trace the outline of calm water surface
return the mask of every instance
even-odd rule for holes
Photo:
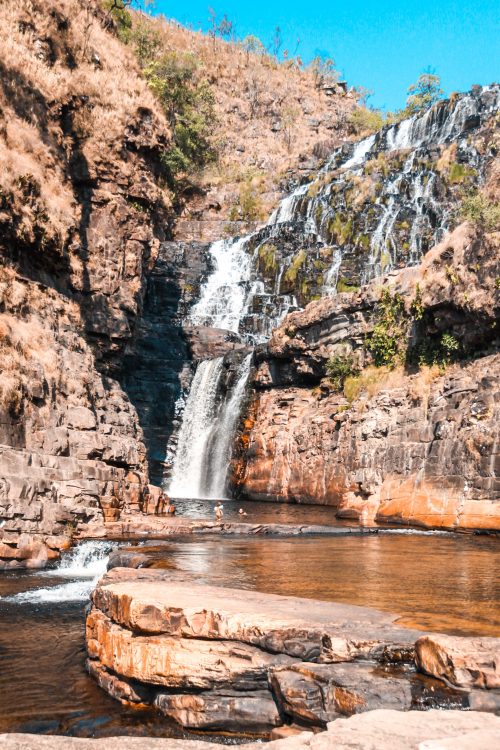
[[[462,634],[500,635],[500,541],[496,538],[396,533],[365,537],[271,539],[267,538],[238,539],[224,538],[143,544],[140,550],[148,552],[150,566],[192,573],[200,581],[261,591],[365,605],[395,613],[405,625]],[[193,737],[154,713],[125,708],[101,691],[84,671],[84,624],[85,596],[92,586],[92,577],[77,582],[45,573],[0,573],[0,730],[67,734],[79,736],[105,736],[123,734]],[[26,598],[11,596],[28,591]]]

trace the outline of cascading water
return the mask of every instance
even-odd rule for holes
[[[237,333],[249,344],[264,342],[289,311],[321,295],[351,289],[393,268],[418,263],[426,250],[442,238],[456,209],[456,195],[444,179],[437,161],[442,150],[453,142],[458,166],[474,186],[480,182],[483,159],[467,137],[499,109],[500,87],[496,84],[440,103],[424,113],[388,127],[358,142],[335,150],[312,182],[301,185],[283,199],[264,227],[245,237],[214,242],[209,249],[214,269],[203,285],[198,303],[192,309],[189,321],[194,326],[208,326]],[[184,413],[169,491],[177,497],[217,497],[224,494],[231,442],[247,375],[242,371],[239,383],[224,405],[219,393],[223,364],[222,360],[199,363]]]
[[[169,494],[174,497],[188,497],[196,498],[204,496],[203,478],[204,474],[206,450],[211,431],[218,412],[218,404],[217,399],[219,380],[223,365],[223,357],[199,362],[187,400],[182,423],[178,438],[178,444],[172,471],[172,475],[168,490]]]
[[[49,587],[37,588],[5,598],[6,601],[18,603],[36,603],[43,604],[87,600],[97,581],[106,571],[109,554],[115,545],[111,542],[93,541],[87,541],[79,544],[68,552],[64,554],[57,566],[49,570],[45,570],[38,574],[44,577],[67,578],[72,579],[66,583]]]
[[[232,442],[237,425],[246,384],[250,371],[252,355],[247,355],[239,367],[233,387],[224,399],[222,394],[221,379],[223,372],[223,357],[202,361],[198,365],[187,400],[182,424],[178,438],[178,444],[168,491],[172,497],[183,498],[220,498],[225,496],[226,479],[230,461]]]
[[[208,460],[205,464],[206,468],[206,498],[220,498],[226,496],[226,484],[231,455],[231,451],[247,383],[251,367],[252,355],[248,354],[244,359],[239,369],[236,381],[232,390],[222,406],[219,418],[213,426],[208,447]]]
[[[290,309],[297,305],[296,288],[300,286],[300,304],[314,296],[335,292],[332,283],[342,271],[338,259],[353,257],[358,269],[354,284],[365,282],[393,266],[417,263],[427,248],[441,239],[448,227],[452,211],[442,195],[442,181],[429,156],[429,150],[455,141],[463,151],[459,156],[473,172],[479,159],[474,150],[467,154],[465,137],[499,109],[500,86],[494,85],[437,104],[422,115],[417,115],[385,128],[348,148],[344,145],[334,151],[313,182],[299,186],[282,200],[263,228],[247,236],[213,243],[210,252],[215,270],[203,286],[199,302],[192,309],[190,321],[193,325],[205,325],[240,333],[251,343],[264,342]],[[381,178],[363,204],[350,205],[352,190],[362,193],[363,183],[369,182],[369,169],[381,169]],[[330,251],[329,260],[319,256],[321,249]],[[299,255],[301,249],[306,249],[306,258],[302,261]],[[358,223],[349,234],[354,214]],[[396,155],[402,153],[403,162],[398,166]],[[299,284],[301,268],[307,278]],[[265,260],[262,268],[261,250]],[[314,267],[319,268],[315,279]],[[362,253],[370,249],[368,257]]]

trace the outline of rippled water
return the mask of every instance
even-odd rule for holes
[[[141,551],[149,553],[151,566],[193,573],[197,580],[248,589],[366,605],[396,613],[404,624],[454,633],[500,635],[500,588],[497,574],[500,567],[500,546],[497,538],[398,534],[363,537],[272,539],[213,539],[141,545]],[[77,736],[106,736],[122,734],[181,737],[193,737],[154,712],[123,707],[100,689],[85,673],[84,622],[85,601],[75,595],[75,587],[90,590],[98,567],[106,557],[109,545],[93,558],[87,554],[87,575],[75,562],[75,552],[61,570],[31,573],[2,573],[0,584],[0,731],[71,734]]]

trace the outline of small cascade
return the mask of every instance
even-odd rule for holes
[[[86,541],[80,543],[63,555],[57,566],[37,574],[44,577],[67,578],[72,579],[68,582],[50,587],[36,588],[7,597],[3,600],[14,603],[23,604],[27,603],[44,604],[84,601],[88,600],[90,594],[98,580],[106,571],[110,552],[116,546],[113,542],[93,541]]]
[[[223,366],[223,357],[199,362],[187,400],[182,423],[178,438],[178,443],[168,491],[172,497],[191,498],[204,497],[204,492],[203,482],[208,441],[217,415],[219,405],[217,400],[220,378]]]
[[[228,471],[231,459],[232,447],[239,419],[246,386],[251,369],[252,355],[248,354],[244,359],[239,369],[235,385],[223,405],[212,429],[208,447],[208,459],[206,463],[206,497],[215,499],[226,497],[226,484]]]
[[[244,359],[238,369],[232,387],[224,394],[224,361],[222,357],[199,362],[187,400],[170,481],[167,488],[168,494],[174,498],[225,498],[226,479],[231,457],[232,446],[251,365],[252,355],[248,354]]]

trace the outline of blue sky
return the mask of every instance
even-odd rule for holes
[[[500,0],[407,0],[400,3],[368,0],[327,0],[276,2],[269,0],[156,0],[154,10],[196,28],[207,27],[209,5],[221,16],[225,13],[235,22],[238,37],[254,33],[266,44],[270,43],[275,26],[280,25],[285,46],[293,52],[300,37],[299,53],[306,62],[318,51],[331,55],[349,84],[363,86],[374,91],[370,104],[390,110],[404,106],[407,87],[429,66],[439,74],[446,92],[467,90],[473,84],[488,84],[500,78]]]

